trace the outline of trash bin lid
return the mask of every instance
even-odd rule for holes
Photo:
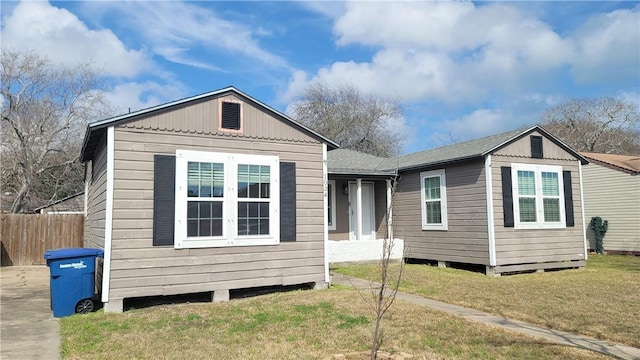
[[[86,248],[60,248],[62,249],[50,250],[46,251],[44,255],[44,259],[50,260],[51,259],[59,259],[81,257],[90,256],[103,257],[104,253],[102,249]]]

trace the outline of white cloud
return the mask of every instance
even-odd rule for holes
[[[180,83],[162,84],[150,81],[144,82],[134,82],[122,83],[114,86],[111,90],[106,93],[106,98],[116,109],[118,113],[125,113],[129,111],[134,111],[165,103],[171,101],[185,97],[186,90]]]
[[[348,3],[334,1],[332,0],[327,0],[325,1],[304,1],[298,2],[298,6],[299,5],[311,11],[319,13],[324,15],[330,18],[337,18],[344,13],[345,7]]]
[[[573,33],[561,35],[549,24],[535,17],[537,13],[524,11],[521,7],[506,3],[492,3],[481,5],[465,2],[347,2],[343,14],[335,15],[334,32],[337,45],[346,48],[362,47],[375,49],[375,54],[367,61],[337,61],[307,76],[307,83],[318,80],[333,84],[350,83],[363,91],[374,91],[395,96],[406,101],[430,101],[478,105],[495,96],[502,97],[521,96],[530,92],[546,91],[574,84],[562,83],[558,75],[577,83],[602,81],[629,86],[640,77],[640,36],[639,5],[631,10],[619,10],[586,18]],[[304,88],[299,77],[287,91],[289,97]]]
[[[345,12],[336,18],[334,30],[339,46],[367,46],[379,49],[368,62],[341,61],[320,69],[308,80],[332,83],[350,82],[363,91],[373,91],[392,95],[408,101],[429,99],[449,103],[479,103],[490,95],[488,89],[499,94],[529,87],[538,82],[552,79],[551,73],[565,65],[573,52],[572,44],[566,42],[547,24],[520,12],[516,7],[500,4],[478,6],[468,2],[350,2],[345,4]],[[303,88],[298,81],[295,82],[298,89]]]
[[[178,1],[141,1],[137,2],[124,2],[86,3],[87,13],[96,8],[103,12],[113,12],[122,24],[142,38],[151,51],[165,58],[171,62],[213,70],[219,70],[221,57],[234,57],[238,63],[246,58],[274,67],[288,67],[286,60],[262,48],[256,39],[268,33],[267,29],[258,27],[254,30],[244,23],[227,20],[210,9],[197,4]],[[206,56],[201,53],[209,52]]]
[[[626,79],[634,82],[637,86],[640,76],[640,4],[633,9],[618,10],[592,17],[569,37],[576,43],[577,50],[572,66],[572,74],[579,82],[586,83],[602,82],[613,83]]]
[[[55,7],[47,2],[37,1],[22,1],[16,5],[10,15],[4,14],[1,37],[2,41],[2,47],[10,47],[17,50],[32,50],[41,55],[46,56],[55,63],[61,63],[68,66],[74,66],[80,63],[90,61],[106,75],[132,77],[149,67],[150,63],[145,53],[141,51],[128,50],[120,40],[108,29],[94,30],[90,29],[75,15],[65,9]]]
[[[290,102],[295,101],[295,97],[302,93],[305,89],[308,84],[308,78],[306,72],[299,70],[294,70],[288,82],[285,92],[279,95],[278,98],[279,101],[285,103],[290,103],[286,113],[290,113],[290,108],[291,110],[293,104]]]
[[[541,116],[545,110],[567,100],[562,95],[554,94],[531,93],[526,95],[516,96],[498,104],[493,107],[485,107],[474,110],[455,118],[448,119],[437,123],[429,124],[431,130],[429,134],[429,141],[432,146],[438,146],[473,139],[534,125],[540,122]],[[418,144],[423,148],[425,144]]]
[[[437,126],[441,133],[447,132],[460,139],[453,139],[457,141],[464,139],[472,139],[481,137],[493,133],[499,133],[503,130],[514,129],[513,120],[510,115],[505,113],[499,109],[489,109],[483,108],[474,111],[457,119],[444,121]]]

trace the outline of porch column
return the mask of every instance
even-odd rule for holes
[[[361,186],[362,182],[362,178],[357,178],[356,204],[356,220],[357,224],[356,229],[356,240],[362,240],[362,188]]]
[[[387,238],[389,239],[393,239],[392,218],[393,220],[392,207],[392,183],[390,179],[386,179],[386,185],[387,205]]]

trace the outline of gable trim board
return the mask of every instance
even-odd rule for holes
[[[489,256],[489,266],[496,266],[496,253],[495,234],[495,230],[494,209],[492,180],[491,161],[491,155],[487,155],[485,158],[485,170],[486,184],[485,184],[487,200],[487,222],[488,234]]]
[[[225,88],[187,98],[182,99],[110,118],[94,122],[88,124],[83,144],[80,161],[84,162],[91,157],[100,139],[99,132],[110,126],[120,125],[147,117],[170,109],[177,108],[209,98],[220,97],[228,94],[232,94],[242,99],[255,105],[264,111],[269,113],[278,119],[285,122],[316,139],[320,142],[328,144],[333,149],[339,148],[338,144],[303,125],[281,112],[242,92],[231,86]]]
[[[328,247],[328,232],[329,228],[328,223],[328,216],[327,211],[323,211],[323,231],[324,241],[323,241],[325,273],[325,282],[329,284],[331,280],[329,270]],[[323,209],[327,209],[328,203],[328,196],[327,189],[328,183],[327,160],[327,145],[323,143],[322,148],[322,163],[323,191]],[[335,227],[336,218],[335,217],[335,211],[334,213],[333,219]],[[333,190],[335,193],[336,189],[334,184]],[[335,207],[335,200],[332,205]]]
[[[583,176],[582,167],[582,163],[578,160],[579,177],[580,189],[580,200],[581,206],[582,228],[583,235],[584,249],[585,260],[589,259],[588,258],[588,251],[587,236],[586,232],[587,226],[585,221],[586,217],[585,214],[584,197]]]
[[[106,200],[104,246],[104,256],[102,282],[102,302],[109,303],[111,271],[112,247],[113,217],[113,191],[114,179],[115,135],[114,126],[109,126],[107,130],[107,136],[106,140],[107,144],[107,149],[106,154],[107,158],[106,179]]]

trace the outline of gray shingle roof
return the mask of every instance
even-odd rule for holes
[[[536,126],[528,128],[524,128],[468,141],[390,158],[382,158],[346,149],[333,150],[328,153],[328,169],[330,173],[357,174],[392,174],[397,170],[407,170],[437,165],[476,158],[480,158],[493,152],[505,145],[533,131],[537,131],[543,134],[564,148],[586,164],[587,160],[540,127]]]
[[[381,164],[383,168],[392,169],[396,168],[401,169],[405,169],[434,164],[439,164],[478,157],[482,157],[501,145],[517,137],[521,134],[527,131],[527,129],[520,129],[499,134],[436,148],[400,156],[396,158],[389,159]]]
[[[327,153],[328,172],[335,174],[358,174],[381,175],[388,174],[388,171],[380,170],[379,168],[381,163],[388,159],[348,149],[336,149]]]

